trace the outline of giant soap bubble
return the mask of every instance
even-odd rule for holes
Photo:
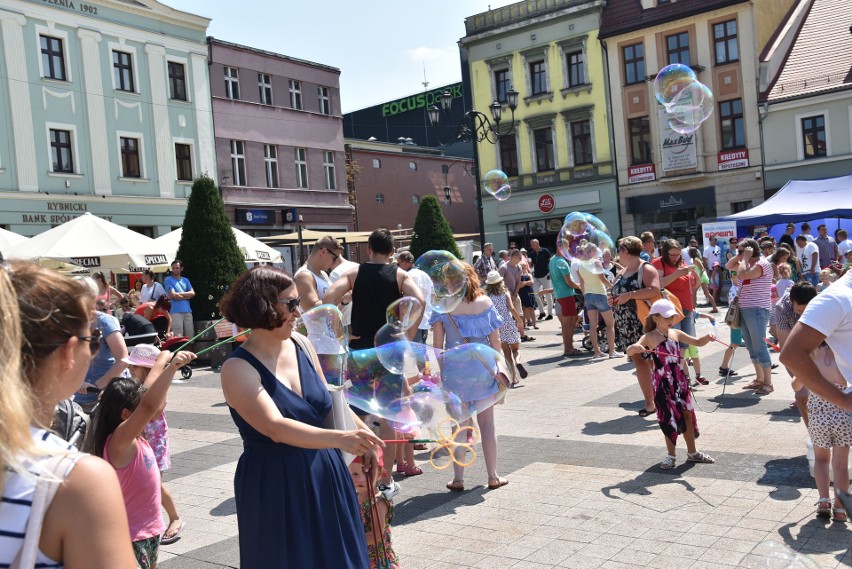
[[[582,212],[571,212],[566,217],[557,239],[557,250],[560,255],[571,263],[580,262],[588,271],[601,274],[604,270],[601,261],[605,252],[609,251],[610,255],[614,252],[615,246],[604,223],[594,215]]]
[[[413,345],[408,339],[408,332],[417,322],[423,312],[423,306],[417,298],[405,296],[391,303],[386,310],[386,317],[387,323],[381,327],[374,337],[374,343],[380,361],[388,371],[394,374],[401,374],[407,378],[418,374],[418,368],[414,362],[415,357]]]
[[[440,313],[448,313],[453,311],[463,300],[467,290],[467,280],[464,269],[464,264],[451,253],[441,250],[430,250],[419,257],[416,261],[415,266],[427,274],[431,279],[433,287],[430,303],[434,311]]]
[[[690,84],[698,81],[696,74],[690,67],[679,63],[669,65],[660,70],[654,81],[654,94],[657,99],[662,105],[666,106],[671,103],[681,90]]]
[[[714,98],[709,88],[698,80],[694,71],[688,66],[680,64],[674,64],[664,67],[657,75],[654,82],[654,93],[656,98],[665,108],[667,115],[667,123],[672,130],[681,134],[689,134],[696,131],[712,114],[714,107]]]
[[[307,336],[316,351],[328,384],[341,385],[346,380],[343,376],[348,348],[348,339],[341,312],[335,305],[323,304],[302,313],[300,331]]]
[[[506,201],[511,195],[511,186],[508,180],[508,175],[504,172],[500,170],[490,170],[482,179],[482,186],[485,191],[499,201]]]

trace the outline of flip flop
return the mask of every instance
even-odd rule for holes
[[[638,415],[641,417],[647,417],[651,415],[652,414],[656,414],[657,411],[656,408],[650,411],[649,411],[644,408],[638,411]]]
[[[178,527],[177,531],[170,536],[166,538],[166,534],[168,531],[168,527],[160,541],[160,544],[167,545],[175,542],[179,539],[181,534],[183,530],[186,526],[186,522],[180,519],[180,524]]]

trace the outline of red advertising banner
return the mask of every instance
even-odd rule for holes
[[[719,171],[743,168],[749,167],[749,158],[747,149],[742,149],[740,150],[736,150],[722,151],[718,153],[718,167]]]
[[[651,181],[655,181],[656,179],[655,167],[653,163],[650,164],[636,165],[628,167],[628,183],[632,184]]]

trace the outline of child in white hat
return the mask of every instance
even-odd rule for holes
[[[669,470],[676,466],[676,445],[678,434],[683,434],[688,449],[687,462],[714,463],[715,459],[696,449],[695,440],[699,435],[692,396],[689,387],[689,381],[683,371],[681,363],[682,356],[679,342],[695,346],[703,346],[715,338],[711,333],[697,338],[671,327],[678,312],[673,303],[666,299],[659,299],[652,305],[644,326],[644,335],[626,350],[628,356],[638,355],[651,360],[653,369],[652,381],[657,418],[665,439],[667,455],[660,465],[660,469]]]

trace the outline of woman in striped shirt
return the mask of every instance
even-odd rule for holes
[[[20,562],[43,568],[111,568],[134,569],[136,565],[130,544],[130,537],[120,489],[113,468],[100,459],[73,452],[69,444],[45,429],[51,426],[54,408],[58,401],[69,398],[82,384],[93,352],[99,345],[99,336],[90,330],[94,296],[80,283],[28,262],[13,262],[0,268],[0,412],[3,424],[0,430],[0,460],[6,473],[0,481],[0,567],[8,567],[20,556]],[[35,489],[41,475],[53,472],[62,482],[44,511],[33,510]],[[34,521],[43,521],[43,525],[30,526],[31,509]]]
[[[737,278],[743,280],[738,295],[741,318],[741,328],[743,339],[755,369],[755,380],[743,389],[754,389],[757,394],[764,395],[771,393],[774,389],[771,374],[771,361],[767,345],[765,340],[771,305],[771,293],[773,270],[771,262],[766,258],[761,256],[758,243],[753,239],[745,239],[739,242],[736,255],[729,260],[725,267],[737,273]]]

